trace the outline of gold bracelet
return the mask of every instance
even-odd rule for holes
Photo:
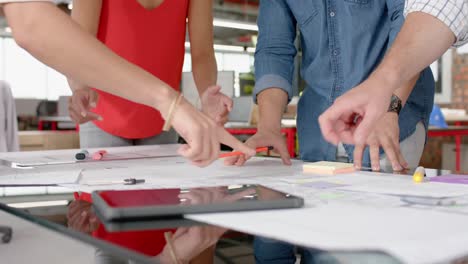
[[[181,264],[181,263],[178,259],[175,252],[172,242],[172,237],[171,239],[172,233],[170,232],[165,232],[164,235],[172,260],[173,264]]]
[[[170,130],[171,126],[171,124],[175,110],[177,106],[180,102],[183,96],[180,92],[176,98],[175,98],[170,106],[167,118],[165,122],[162,130],[167,132],[168,131]]]

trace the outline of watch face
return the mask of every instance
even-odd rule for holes
[[[398,115],[400,112],[402,107],[402,103],[400,99],[400,98],[395,95],[392,95],[390,105],[388,109],[388,112],[396,112]]]

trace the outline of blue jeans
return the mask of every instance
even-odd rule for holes
[[[384,252],[378,251],[352,251],[330,252],[317,249],[296,247],[296,246],[283,242],[262,237],[255,237],[254,242],[254,251],[255,259],[257,264],[296,264],[296,252],[301,256],[300,264],[340,264],[344,263],[349,264],[372,264],[376,263],[383,264],[402,264],[399,260],[391,256]]]
[[[293,245],[283,242],[258,236],[254,238],[254,251],[255,259],[257,264],[296,264],[296,253],[299,253],[301,256],[300,264],[328,263],[326,264],[334,263],[338,263],[338,261],[333,261],[332,257],[324,251],[316,249],[308,249],[297,247]],[[327,259],[329,261],[324,261]]]

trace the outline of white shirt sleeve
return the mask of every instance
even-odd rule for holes
[[[460,46],[468,42],[468,0],[406,0],[404,14],[406,15],[412,12],[423,12],[431,15],[439,19],[449,27],[455,35],[457,39],[453,46]]]

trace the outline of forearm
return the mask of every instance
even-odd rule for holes
[[[93,36],[97,36],[99,25],[100,18],[102,7],[102,0],[95,0],[91,1],[87,0],[76,0],[73,4],[73,8],[71,13],[71,17],[73,21],[80,25],[82,29],[88,32]],[[88,88],[88,86],[84,85],[69,78],[67,78],[68,83],[72,91],[72,92],[77,90],[82,89]]]
[[[162,110],[167,110],[171,100],[175,95],[168,85],[134,65],[129,63],[112,52],[96,39],[82,29],[64,14],[51,4],[30,2],[31,3],[12,3],[4,5],[4,10],[13,32],[15,38],[18,43],[35,57],[72,79],[84,84],[95,87],[118,96]]]
[[[281,128],[281,120],[286,106],[288,101],[288,97],[287,93],[283,90],[279,88],[270,88],[260,92],[257,96],[257,101],[259,108],[259,119],[258,126],[259,130],[279,131]]]
[[[199,0],[190,2],[188,13],[188,31],[190,40],[190,44],[192,64],[192,71],[199,95],[201,96],[208,87],[216,85],[217,79],[217,67],[214,53],[213,40],[214,36],[213,29],[213,16],[212,12],[213,0]]]
[[[192,70],[195,82],[199,95],[201,96],[207,88],[211,86],[216,85],[217,81],[217,66],[214,54],[211,55],[199,56],[203,58],[192,58]]]
[[[377,78],[385,83],[387,88],[393,91],[403,86],[426,67],[442,55],[455,41],[455,37],[451,30],[443,23],[433,16],[420,12],[413,12],[407,16],[406,20],[401,30],[392,46],[382,62],[372,75],[372,77]]]
[[[395,94],[402,101],[402,105],[403,107],[406,103],[420,75],[420,74],[415,75],[415,76],[395,90],[393,94]]]
[[[72,92],[76,91],[76,90],[88,88],[88,86],[81,84],[80,83],[73,80],[69,78],[67,78],[67,81]]]

